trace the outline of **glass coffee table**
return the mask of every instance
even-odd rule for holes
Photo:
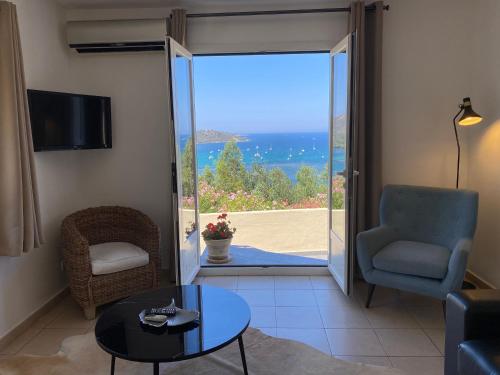
[[[105,351],[111,355],[111,375],[115,370],[115,359],[119,358],[130,361],[152,363],[155,375],[159,374],[159,363],[180,361],[199,357],[218,350],[238,339],[244,375],[248,375],[242,336],[250,323],[250,310],[246,302],[238,295],[225,289],[208,286],[189,285],[159,289],[134,296],[123,300],[117,303],[103,313],[96,323],[95,332],[97,343]],[[156,328],[144,325],[140,321],[138,316],[143,309],[169,305],[173,297],[177,306],[189,310],[196,310],[200,312],[199,321],[178,327],[168,327]]]

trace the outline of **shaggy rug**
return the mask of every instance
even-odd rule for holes
[[[263,374],[313,375],[323,374],[346,375],[399,375],[404,374],[396,369],[352,363],[330,357],[315,349],[303,344],[292,341],[274,338],[266,335],[257,330],[249,328],[244,335],[245,348],[249,374]],[[110,357],[97,346],[93,332],[85,335],[75,336],[65,339],[59,352],[52,356],[32,356],[26,355],[9,358],[0,361],[0,375],[37,375],[41,374],[60,375],[83,374],[102,375],[110,373]],[[196,374],[211,375],[239,375],[243,373],[240,354],[237,341],[217,352],[198,358],[175,363],[161,364],[160,373],[167,375],[192,375]],[[153,365],[137,363],[117,359],[115,375],[153,375]]]

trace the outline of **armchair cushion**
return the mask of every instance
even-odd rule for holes
[[[447,274],[450,255],[450,250],[442,246],[412,241],[395,241],[384,247],[373,257],[373,264],[376,269],[389,272],[408,275],[438,279],[443,279]]]
[[[92,275],[100,275],[113,273],[127,270],[138,267],[144,266],[149,263],[149,254],[138,246],[125,242],[108,242],[89,246],[89,252],[92,271]]]

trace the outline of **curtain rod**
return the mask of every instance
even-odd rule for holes
[[[280,10],[257,11],[235,12],[206,13],[193,13],[185,15],[188,18],[197,18],[220,17],[250,16],[265,15],[274,15],[297,14],[329,13],[350,12],[350,7],[343,7],[341,8],[328,8],[306,9]],[[375,10],[375,6],[373,5],[366,6],[366,10]],[[389,10],[389,5],[384,5],[383,8],[385,11]]]

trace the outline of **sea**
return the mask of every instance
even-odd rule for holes
[[[311,166],[316,169],[319,173],[323,171],[328,163],[329,149],[327,132],[312,133],[278,133],[240,134],[248,140],[237,143],[242,153],[245,166],[250,169],[253,163],[261,164],[268,169],[281,168],[290,179],[295,182],[298,169],[303,165]],[[199,174],[203,173],[206,166],[214,170],[218,157],[224,148],[224,143],[197,144],[197,160]],[[333,169],[334,173],[343,171],[345,154],[343,148],[334,148]]]

